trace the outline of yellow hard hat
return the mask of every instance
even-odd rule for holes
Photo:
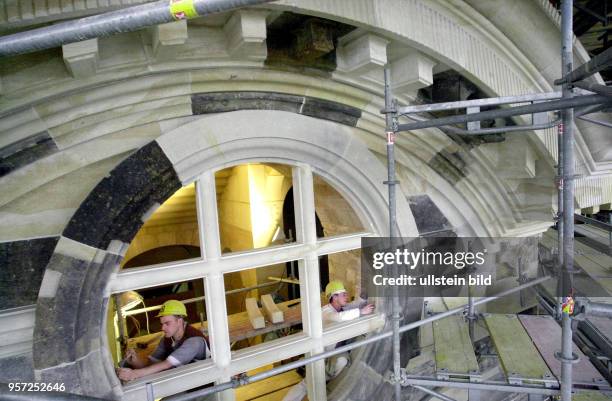
[[[346,292],[344,285],[341,281],[337,280],[331,280],[327,285],[325,289],[325,294],[328,299],[332,296],[343,292]]]
[[[163,303],[160,313],[155,316],[158,317],[173,315],[182,316],[187,316],[186,308],[184,304],[180,301],[176,300],[169,300]]]

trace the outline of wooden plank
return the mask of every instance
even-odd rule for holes
[[[519,315],[519,319],[553,374],[559,379],[561,376],[561,362],[553,355],[560,349],[562,333],[561,328],[551,316]],[[607,388],[607,383],[603,377],[589,361],[589,360],[575,344],[573,344],[573,351],[581,359],[574,365],[572,378],[574,383],[592,385],[598,383],[605,384]]]
[[[286,372],[263,380],[239,387],[235,389],[235,397],[236,401],[244,401],[258,399],[272,394],[281,389],[290,387],[300,382],[303,378],[294,370],[292,371]]]
[[[574,394],[572,396],[572,401],[612,401],[612,396],[604,393],[600,391],[579,390]]]
[[[607,265],[605,261],[600,263],[596,262],[598,259],[593,256],[591,251],[587,252],[585,250],[586,245],[575,242],[575,249],[577,252],[574,256],[574,264],[579,267],[593,279],[597,285],[594,289],[589,289],[588,282],[585,281],[583,285],[583,292],[589,294],[606,295],[604,294],[598,294],[604,291],[612,295],[612,278],[603,278],[606,277],[612,277],[612,266]],[[541,243],[549,249],[557,248],[557,243],[556,238],[553,238],[551,233],[547,232],[542,236]],[[602,287],[603,291],[597,288],[598,287]],[[580,288],[577,284],[576,288]],[[607,255],[600,254],[602,255],[607,257]]]
[[[508,377],[520,378],[523,382],[528,381],[540,381],[546,376],[552,378],[552,374],[516,315],[505,315],[485,314],[484,319],[491,335],[492,340],[497,350],[503,369]]]
[[[284,321],[284,317],[283,313],[276,305],[270,294],[266,294],[261,297],[261,301],[264,312],[269,321],[275,324],[279,323]]]
[[[451,375],[456,374],[464,375],[473,374],[480,369],[479,368],[469,334],[468,326],[462,316],[454,315],[433,322],[434,345],[435,351],[436,371],[443,370]]]
[[[246,298],[245,302],[246,308],[251,324],[255,329],[259,329],[265,327],[265,321],[263,316],[258,306],[256,298]]]

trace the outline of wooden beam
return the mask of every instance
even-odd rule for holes
[[[245,302],[246,302],[246,307],[250,322],[254,329],[259,329],[265,327],[265,320],[258,307],[257,302],[255,298],[247,298]]]
[[[276,305],[270,294],[266,294],[261,297],[261,301],[264,312],[269,321],[274,324],[279,323],[284,321],[284,314]]]

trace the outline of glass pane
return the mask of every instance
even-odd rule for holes
[[[206,307],[204,297],[204,279],[194,280],[115,294],[111,296],[109,310],[107,318],[107,331],[109,347],[115,363],[118,366],[125,357],[127,349],[134,349],[140,360],[147,361],[149,355],[155,355],[156,349],[165,336],[176,338],[186,333],[186,325],[181,331],[179,327],[181,322],[177,319],[172,320],[178,323],[163,332],[161,322],[162,318],[157,316],[166,301],[175,300],[180,301],[185,306],[186,316],[182,318],[185,323],[198,330],[206,326]],[[164,360],[168,355],[156,359]]]
[[[122,268],[127,268],[157,264],[201,257],[199,238],[196,205],[195,185],[191,184],[178,190],[168,199],[149,217],[133,239],[122,262]]]
[[[313,178],[316,220],[317,228],[317,238],[326,237],[354,233],[364,231],[364,227],[360,219],[357,214],[346,199],[321,176],[314,174]]]
[[[292,168],[289,166],[274,164],[253,163],[240,165],[218,171],[215,175],[221,247],[223,253],[234,252],[284,244],[293,240],[295,228],[292,232],[288,229],[295,226],[293,210],[293,201],[288,197],[292,184]]]
[[[299,279],[290,277],[291,270],[297,271],[297,261],[267,266],[224,274],[230,340],[233,351],[302,332],[301,311],[299,293]]]
[[[365,289],[362,289],[361,274],[361,249],[354,250],[330,254],[320,258],[319,261],[321,292],[323,326],[332,324],[339,319],[339,313],[362,308],[373,301],[368,299]],[[346,315],[342,320],[352,320],[360,317],[360,313],[354,312]],[[346,296],[340,297],[334,300],[333,293],[346,292]],[[368,314],[372,312],[363,311]]]

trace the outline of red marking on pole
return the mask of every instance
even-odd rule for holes
[[[387,132],[387,144],[394,144],[396,135],[395,134],[394,132]]]
[[[558,125],[558,133],[559,135],[563,135],[564,127],[563,123],[562,123]]]

